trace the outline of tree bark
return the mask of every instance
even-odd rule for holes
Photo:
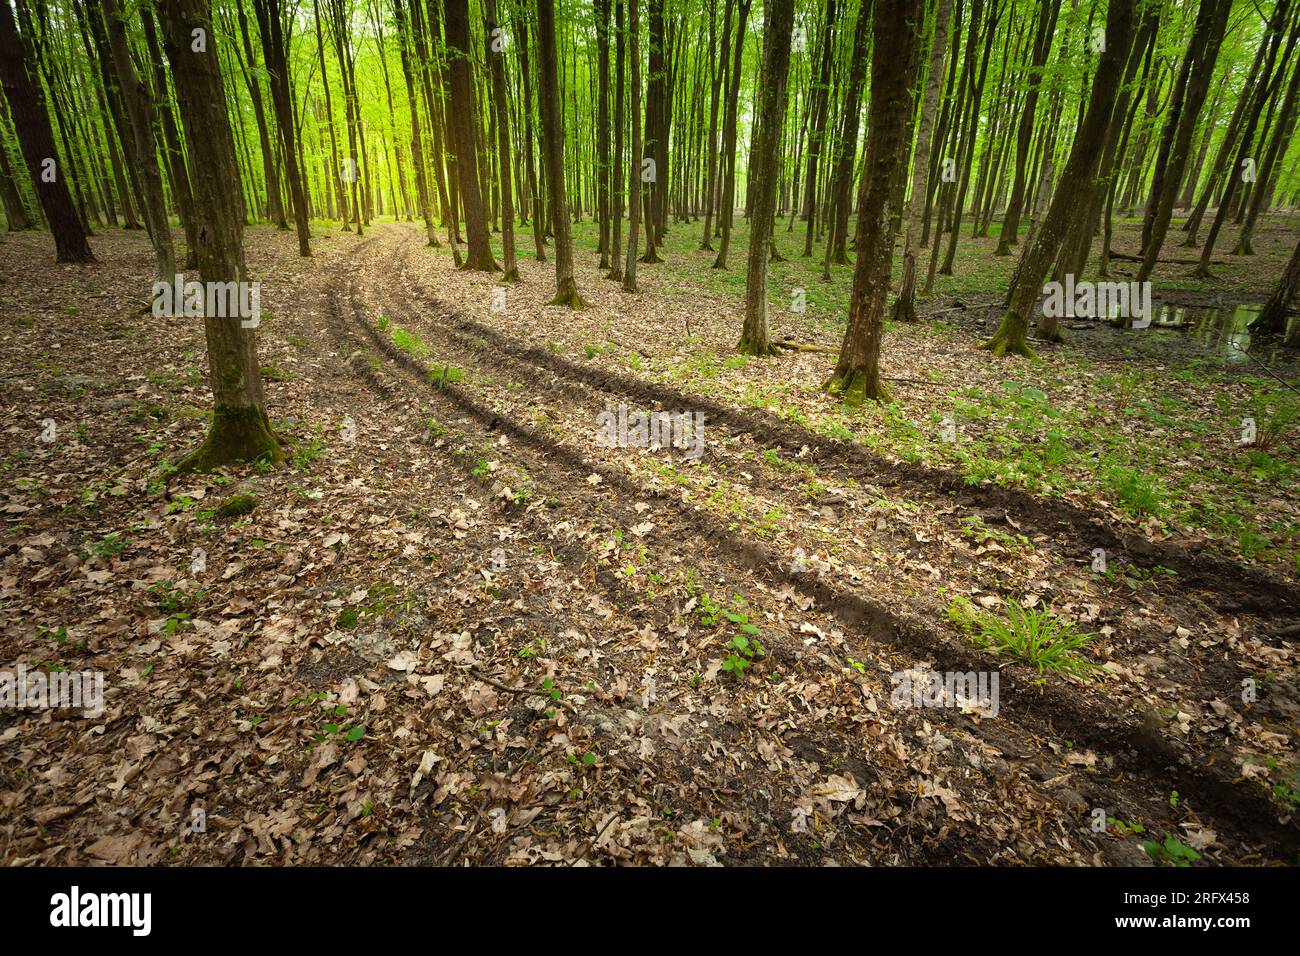
[[[552,226],[555,238],[556,282],[557,294],[549,304],[566,305],[576,309],[586,308],[587,303],[578,292],[573,269],[573,254],[564,173],[564,135],[559,113],[559,97],[556,58],[554,0],[538,0],[537,31],[538,35],[543,144],[546,160],[548,186],[552,210]]]
[[[236,179],[236,158],[212,22],[206,0],[165,0],[161,6],[165,50],[171,66],[192,166],[197,219],[199,224],[198,267],[202,283],[246,282],[249,278],[244,260],[243,235],[244,210],[240,192],[229,187]],[[212,424],[203,444],[180,463],[180,471],[209,470],[236,462],[260,459],[275,463],[283,460],[283,453],[268,421],[254,330],[244,328],[239,317],[204,316],[209,365],[208,378],[215,399]],[[193,50],[192,30],[206,30],[206,51]]]
[[[911,115],[918,39],[924,24],[924,4],[915,0],[876,0],[873,16],[873,55],[867,150],[862,184],[859,191],[855,246],[857,251],[847,326],[834,372],[826,385],[828,391],[853,407],[866,400],[889,401],[891,396],[880,375],[879,361],[885,307],[890,284],[894,239],[891,206],[899,165],[904,159],[907,117]]]
[[[75,207],[63,171],[58,165],[57,154],[42,91],[31,79],[36,71],[29,66],[26,46],[18,33],[11,8],[6,1],[0,10],[0,81],[7,99],[24,160],[30,172],[35,190],[55,242],[57,262],[84,263],[96,261],[88,243],[86,227]],[[52,168],[54,176],[44,175],[46,168]],[[53,167],[45,167],[45,160],[53,160]]]
[[[738,350],[749,355],[766,356],[776,353],[768,335],[767,263],[776,205],[780,134],[786,112],[786,90],[795,0],[766,0],[767,21],[764,33],[763,73],[754,149],[751,155],[751,174],[753,178],[753,202],[748,253],[745,314]]]

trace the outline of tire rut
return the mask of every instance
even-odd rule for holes
[[[1135,720],[1077,700],[1077,691],[1070,687],[1033,686],[1034,679],[1003,670],[1004,705],[1000,714],[1029,738],[1036,736],[1072,741],[1113,757],[1117,765],[1148,790],[1153,802],[1162,802],[1173,787],[1222,829],[1225,822],[1246,842],[1256,841],[1292,859],[1300,849],[1300,826],[1277,823],[1275,809],[1264,795],[1235,784],[1204,767],[1187,765],[1188,756]],[[713,520],[667,499],[680,519],[698,537],[709,542],[722,560],[777,585],[786,585],[814,600],[819,609],[864,638],[927,661],[942,652],[945,670],[984,671],[991,661],[913,619],[908,619],[859,594],[833,587],[810,574],[789,574],[779,556],[761,544],[744,541],[718,527]],[[623,473],[592,461],[568,447],[551,442],[527,426],[500,415],[452,382],[437,387],[424,379],[425,368],[357,317],[354,302],[354,321],[373,347],[420,381],[426,390],[447,400],[486,429],[501,431],[529,450],[543,465],[540,471],[556,469],[563,473],[557,484],[580,482],[593,473],[630,500],[648,494]],[[689,397],[662,387],[627,381],[642,397],[690,402]],[[540,350],[517,347],[517,354],[553,368],[554,356]],[[469,319],[458,323],[490,341],[501,338],[498,333]],[[948,722],[978,736],[980,730],[967,719],[936,714],[937,722]],[[703,409],[717,408],[736,427],[736,419],[715,403],[701,403]],[[626,377],[610,374],[602,380],[621,386]],[[813,435],[800,440],[801,444],[818,440]]]

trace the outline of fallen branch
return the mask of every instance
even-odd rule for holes
[[[1155,262],[1166,264],[1191,265],[1200,265],[1200,259],[1172,259],[1158,258]],[[1135,262],[1143,262],[1145,257],[1121,253],[1114,251],[1110,251],[1109,258]],[[1224,260],[1211,260],[1210,264],[1215,265],[1222,265]]]
[[[823,347],[783,340],[772,342],[777,347],[796,351],[822,353],[825,354],[837,354],[836,350]]]

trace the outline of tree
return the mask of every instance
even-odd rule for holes
[[[306,257],[311,256],[307,203],[298,161],[298,150],[287,64],[288,38],[285,33],[280,0],[252,0],[262,39],[264,60],[268,71],[277,126],[280,132],[284,166],[290,190],[300,255]]]
[[[396,20],[402,69],[407,92],[412,129],[411,152],[414,168],[417,196],[425,226],[426,244],[431,247],[439,247],[433,223],[429,188],[426,173],[423,136],[418,102],[416,95],[411,60],[410,39],[405,10],[405,0],[393,0],[394,11]]]
[[[1250,327],[1252,332],[1278,334],[1285,332],[1290,304],[1300,290],[1300,242],[1298,242],[1282,275],[1277,286],[1257,317]],[[1285,343],[1291,347],[1300,347],[1300,321],[1297,321]]]
[[[1199,262],[1192,274],[1195,278],[1210,278],[1209,265],[1217,238],[1235,197],[1246,164],[1249,159],[1255,130],[1264,107],[1272,91],[1272,83],[1268,82],[1284,30],[1290,8],[1290,0],[1278,0],[1265,41],[1269,45],[1260,82],[1256,86],[1251,104],[1247,109],[1245,125],[1239,141],[1239,151],[1232,175],[1228,176],[1210,231],[1205,240]],[[1288,51],[1292,48],[1300,31],[1300,24],[1292,30]],[[1280,80],[1281,70],[1273,82]]]
[[[623,151],[625,66],[625,31],[623,19],[623,3],[619,0],[607,0],[613,3],[615,16],[616,50],[616,89],[614,103],[614,152],[610,171],[612,213],[611,218],[611,237],[610,268],[606,278],[622,282],[623,272],[621,261],[621,225],[625,192],[619,172]]]
[[[170,62],[192,167],[199,240],[197,254],[200,280],[206,284],[249,281],[243,246],[244,212],[240,192],[229,187],[237,178],[237,161],[211,17],[205,0],[168,0],[161,8],[166,56]],[[204,327],[208,356],[208,379],[214,398],[213,420],[203,444],[180,463],[179,469],[202,471],[256,458],[280,463],[284,456],[267,416],[254,330],[244,328],[239,317],[204,316]]]
[[[155,251],[158,279],[169,283],[175,275],[175,258],[153,134],[155,118],[150,96],[136,75],[127,39],[123,13],[118,0],[101,0],[112,59],[125,102],[141,173],[145,214],[151,242]]]
[[[768,327],[767,262],[776,204],[780,133],[786,110],[786,87],[790,54],[794,0],[767,0],[761,91],[751,168],[754,189],[747,267],[745,314],[738,350],[751,355],[764,356],[774,354],[776,350],[769,340]]]
[[[503,282],[510,283],[518,281],[519,275],[516,259],[513,229],[514,211],[510,174],[511,168],[510,131],[504,62],[506,49],[499,39],[503,34],[497,34],[498,23],[496,9],[496,0],[485,0],[485,31],[487,54],[491,70],[492,95],[498,141],[498,163],[501,203],[501,225],[504,267]]]
[[[851,406],[867,400],[888,401],[891,396],[880,375],[879,358],[895,237],[890,205],[900,164],[904,162],[907,117],[911,114],[918,35],[923,27],[923,5],[912,0],[876,0],[873,15],[873,43],[877,54],[872,59],[868,136],[863,177],[859,190],[855,245],[857,251],[847,326],[834,371],[825,388]],[[878,54],[888,49],[888,57]]]
[[[445,10],[445,25],[451,105],[452,146],[455,154],[459,193],[465,217],[467,246],[464,269],[494,271],[498,268],[491,250],[485,211],[480,190],[474,133],[477,123],[474,92],[470,68],[468,29],[468,0],[447,0]]]
[[[809,107],[811,116],[804,194],[804,212],[806,223],[804,258],[812,255],[817,215],[817,192],[819,163],[829,111],[831,64],[836,22],[836,0],[825,0],[825,16],[821,36],[821,54],[818,77],[813,89]]]
[[[1014,182],[1004,217],[996,255],[1009,255],[1011,246],[1017,243],[1020,218],[1026,194],[1026,168],[1030,150],[1037,104],[1042,84],[1043,71],[1046,64],[1060,6],[1060,0],[1040,0],[1038,21],[1028,79],[1028,86],[1016,137],[1016,154]]]
[[[629,220],[626,264],[623,274],[623,289],[627,292],[636,292],[637,252],[639,221],[642,202],[639,160],[642,149],[640,64],[638,7],[637,0],[629,0],[628,30],[630,62],[630,103],[631,147],[628,176]]]
[[[1176,195],[1187,162],[1198,115],[1207,93],[1226,27],[1231,0],[1202,0],[1187,55],[1190,68],[1183,105],[1177,116],[1169,117],[1167,128],[1172,130],[1166,163],[1162,166],[1158,158],[1156,177],[1148,203],[1149,222],[1144,223],[1144,242],[1143,259],[1136,278],[1138,282],[1147,281],[1156,264],[1172,215]]]
[[[724,169],[720,196],[719,223],[721,238],[719,249],[713,265],[714,269],[726,269],[735,203],[735,175],[737,132],[737,114],[739,99],[740,77],[743,59],[746,22],[753,0],[739,0],[736,27],[735,52],[729,79],[729,94],[726,101],[723,138],[723,157]]]
[[[30,172],[37,196],[54,239],[57,262],[84,263],[96,261],[89,245],[87,229],[75,207],[67,184],[66,173],[60,166],[42,90],[32,79],[36,69],[30,64],[26,47],[18,32],[9,2],[0,2],[0,81],[7,99],[23,158]]]
[[[1073,218],[1090,194],[1088,185],[1095,173],[1100,159],[1098,146],[1105,143],[1122,74],[1132,41],[1135,0],[1111,0],[1107,13],[1104,46],[1095,72],[1085,115],[1077,130],[1066,164],[1052,198],[1050,206],[1031,243],[1027,243],[1011,288],[1007,309],[994,335],[980,347],[999,356],[1010,354],[1033,356],[1027,340],[1029,315]]]
[[[916,248],[919,240],[920,226],[920,207],[926,195],[928,186],[929,161],[934,115],[941,90],[947,46],[947,34],[951,11],[951,0],[938,0],[938,6],[925,94],[918,126],[911,195],[905,212],[906,230],[904,245],[903,274],[893,314],[895,321],[915,322]]]
[[[551,204],[555,246],[557,294],[549,304],[569,306],[576,309],[585,308],[587,304],[578,291],[574,277],[572,243],[564,177],[563,130],[559,114],[559,92],[557,76],[554,10],[554,0],[538,0],[537,31],[538,35],[543,147],[546,159],[546,175]]]

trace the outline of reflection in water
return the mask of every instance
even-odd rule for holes
[[[1249,362],[1251,357],[1263,362],[1272,362],[1277,356],[1279,339],[1268,340],[1267,347],[1256,346],[1249,356],[1245,353],[1252,345],[1252,337],[1247,327],[1258,315],[1261,309],[1259,303],[1218,307],[1206,307],[1160,306],[1155,309],[1151,328],[1161,338],[1180,334],[1188,336],[1225,361],[1230,362]]]

